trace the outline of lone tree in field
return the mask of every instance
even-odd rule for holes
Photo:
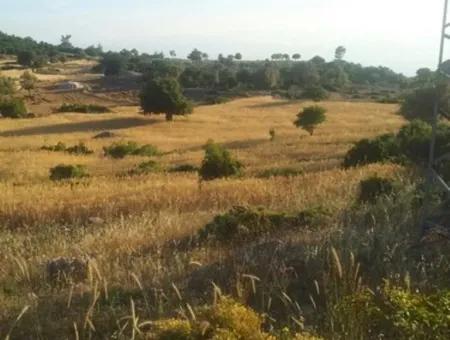
[[[141,92],[140,97],[141,106],[143,110],[144,114],[165,114],[167,121],[173,121],[173,115],[184,115],[192,113],[192,106],[188,99],[184,97],[180,86],[177,80],[172,78],[160,78],[158,79],[152,79],[145,84]]]
[[[35,90],[38,79],[35,75],[28,71],[25,71],[20,78],[20,82],[21,86],[24,90],[28,91],[29,97],[31,97],[31,94],[33,90]]]
[[[296,53],[292,55],[292,59],[296,61],[300,60],[301,58],[301,54],[297,53]]]
[[[341,61],[344,57],[347,51],[345,47],[343,46],[338,46],[335,51],[335,58],[336,60]]]
[[[209,140],[205,147],[205,156],[200,169],[199,172],[201,179],[206,181],[220,178],[224,178],[233,176],[237,176],[241,173],[242,165],[239,161],[233,158],[227,149],[220,145],[215,143],[211,140]]]
[[[326,119],[326,109],[320,106],[315,105],[315,106],[306,107],[297,115],[297,119],[294,123],[297,127],[302,128],[308,132],[309,132],[311,136],[314,134],[314,131],[318,125],[322,124]]]

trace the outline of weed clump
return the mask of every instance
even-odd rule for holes
[[[243,165],[237,160],[232,157],[228,150],[212,141],[208,141],[208,142],[205,148],[205,156],[200,169],[199,172],[200,175],[203,180],[212,180],[220,178],[224,178],[234,176],[240,176]]]
[[[89,176],[86,167],[83,165],[64,165],[62,164],[50,169],[50,179],[54,181],[58,181],[74,179],[80,179],[85,178]]]
[[[94,151],[89,149],[85,144],[86,143],[80,142],[79,144],[69,147],[67,147],[65,143],[61,142],[59,142],[55,145],[45,146],[41,147],[41,150],[53,152],[66,152],[70,154],[77,155],[89,155],[94,153]]]
[[[148,144],[141,146],[134,142],[130,141],[126,142],[122,142],[114,143],[108,147],[104,147],[104,152],[105,156],[108,156],[115,159],[120,159],[124,158],[129,155],[144,156],[148,156],[148,157],[160,155],[160,152],[157,147],[152,145]]]
[[[199,170],[199,168],[197,166],[189,164],[181,164],[176,166],[175,166],[170,169],[169,172],[177,173],[178,172],[198,172]]]

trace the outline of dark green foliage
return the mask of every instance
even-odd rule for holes
[[[27,115],[27,109],[24,100],[20,98],[12,98],[8,99],[0,99],[0,113],[3,117],[14,118],[25,118]]]
[[[293,123],[298,127],[300,127],[307,131],[312,135],[313,135],[315,128],[326,120],[326,115],[325,117],[326,109],[319,106],[311,106],[304,108],[297,116],[297,120]]]
[[[306,99],[310,99],[317,102],[328,99],[329,95],[328,93],[323,87],[319,86],[310,86],[306,88],[305,88],[302,94],[302,97]]]
[[[0,97],[5,96],[11,96],[15,94],[16,90],[15,81],[11,78],[4,77],[0,76]]]
[[[24,51],[20,51],[17,55],[17,62],[21,65],[27,67],[32,67],[35,60],[36,56],[32,51],[26,50]]]
[[[162,171],[162,168],[158,162],[151,160],[149,161],[143,162],[139,164],[133,169],[128,172],[128,175],[133,176],[145,175],[148,174]]]
[[[58,108],[57,112],[64,113],[68,112],[85,113],[108,113],[112,111],[108,108],[104,106],[93,104],[68,104],[64,103],[60,108]]]
[[[299,176],[303,174],[303,172],[301,169],[289,168],[273,168],[262,171],[257,177],[261,178],[282,177],[292,177]]]
[[[114,143],[108,147],[104,147],[104,153],[105,155],[116,159],[120,159],[130,155],[141,156],[155,156],[160,155],[160,151],[154,146],[149,144],[141,146],[134,142],[130,141],[126,142],[120,142]]]
[[[141,92],[140,97],[141,106],[143,110],[144,114],[165,114],[168,121],[172,120],[174,115],[183,115],[192,113],[192,104],[184,96],[181,90],[181,88],[177,80],[172,78],[162,78],[148,81],[144,86]]]
[[[102,69],[105,76],[117,76],[121,74],[127,70],[127,61],[126,57],[125,57],[119,53],[116,53],[110,52],[106,54],[105,54],[102,59],[101,64]]]
[[[363,139],[354,145],[348,152],[345,157],[344,164],[346,168],[360,165],[364,165],[379,162],[383,162],[391,160],[399,155],[399,149],[396,137],[392,134],[386,134],[371,140],[367,139]]]
[[[177,172],[198,172],[199,170],[200,169],[196,166],[189,164],[181,164],[171,168],[169,171],[172,172],[176,173]]]
[[[373,176],[360,182],[360,191],[358,201],[364,203],[375,203],[380,197],[384,196],[388,196],[394,193],[395,187],[395,183],[391,179],[383,178],[377,176]]]
[[[297,215],[267,211],[261,208],[257,209],[248,207],[235,207],[225,214],[216,216],[213,221],[208,224],[198,232],[200,240],[216,240],[221,242],[240,241],[247,241],[270,233],[282,231],[288,229],[302,227],[315,228],[326,222],[328,214],[324,209],[320,208],[309,209],[301,212]]]
[[[79,155],[87,155],[95,153],[87,147],[83,142],[78,143],[80,144],[67,148],[68,149],[64,150],[70,154]]]
[[[233,158],[227,149],[209,140],[205,148],[205,156],[200,169],[199,174],[203,180],[212,180],[220,178],[224,178],[233,176],[237,176],[241,174],[242,164],[238,161]]]
[[[62,164],[50,169],[50,179],[54,181],[57,181],[73,179],[79,179],[83,178],[88,177],[88,173],[86,167],[83,165],[64,165]]]
[[[438,98],[440,111],[446,113],[446,114],[450,112],[450,98],[448,86],[445,84],[438,84],[437,86],[421,87],[406,95],[401,107],[400,111],[403,116],[408,119],[420,119],[428,122],[432,121],[435,102]]]

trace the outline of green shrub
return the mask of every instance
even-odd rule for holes
[[[83,165],[64,165],[62,164],[50,169],[50,180],[57,181],[73,179],[79,179],[83,178],[88,177],[88,173],[86,167]]]
[[[205,156],[200,169],[199,174],[203,180],[213,180],[218,178],[222,178],[234,176],[237,176],[241,174],[242,164],[231,156],[228,150],[221,146],[209,140],[205,148]]]
[[[364,203],[374,203],[382,196],[388,196],[394,193],[395,185],[393,181],[389,179],[376,176],[374,176],[360,182],[360,191],[358,201]]]
[[[64,103],[60,108],[58,108],[57,112],[64,113],[68,112],[85,113],[110,113],[111,111],[110,109],[104,106],[93,104],[68,104]]]
[[[319,125],[323,123],[326,119],[325,112],[326,114],[326,109],[320,106],[314,105],[316,106],[310,106],[305,108],[297,115],[297,119],[294,123],[295,126],[300,127],[310,133],[310,135],[313,135],[315,128]]]
[[[133,169],[128,172],[128,175],[133,176],[140,175],[144,175],[148,174],[162,171],[162,168],[159,163],[156,162],[152,160],[144,162],[143,162],[139,164]]]
[[[304,99],[310,99],[317,102],[328,99],[329,95],[328,93],[323,87],[319,86],[311,86],[306,88],[305,88],[302,95]]]
[[[171,168],[169,171],[172,172],[198,172],[199,170],[200,169],[196,166],[189,164],[181,164]]]
[[[95,153],[87,147],[83,142],[78,143],[80,144],[68,148],[67,147],[65,151],[71,154],[80,155],[87,155]]]
[[[399,148],[398,143],[394,135],[390,134],[386,134],[371,140],[367,139],[363,139],[354,145],[347,153],[344,160],[344,167],[348,168],[351,167],[373,163],[389,161],[398,156],[399,156]]]
[[[0,97],[3,96],[11,96],[15,94],[16,92],[16,85],[14,79],[8,77],[4,77],[0,76]]]
[[[216,216],[212,221],[199,231],[199,240],[216,240],[221,242],[238,241],[243,241],[253,239],[269,233],[291,228],[304,227],[316,228],[321,224],[325,223],[329,215],[324,209],[319,207],[305,210],[296,215],[268,211],[261,208],[259,209],[244,207],[235,207],[225,214]]]
[[[159,150],[154,146],[149,144],[140,146],[135,142],[129,141],[127,142],[120,142],[114,143],[108,147],[104,147],[104,153],[105,155],[113,158],[120,159],[130,155],[143,156],[155,156],[160,154]]]
[[[256,177],[261,178],[282,177],[292,177],[299,176],[303,174],[303,170],[292,168],[272,168],[263,171]]]
[[[0,100],[0,113],[3,117],[14,118],[25,118],[27,115],[27,109],[25,103],[23,99],[17,98],[14,98],[10,99],[6,99]]]

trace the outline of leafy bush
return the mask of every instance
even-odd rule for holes
[[[346,168],[378,162],[382,162],[391,160],[399,155],[399,147],[395,136],[391,134],[386,134],[371,140],[367,139],[363,139],[354,145],[347,153],[344,160],[344,166]]]
[[[64,165],[62,164],[50,169],[50,179],[54,181],[58,181],[72,179],[79,179],[83,178],[88,177],[88,173],[86,167],[83,165]]]
[[[152,160],[144,162],[143,162],[138,165],[133,169],[128,172],[128,175],[132,176],[139,175],[144,175],[148,174],[162,171],[160,164]]]
[[[386,178],[382,178],[377,176],[374,176],[360,182],[360,188],[359,201],[365,203],[375,203],[379,197],[391,195],[395,189],[395,185],[392,180]]]
[[[64,113],[68,112],[87,113],[110,113],[111,111],[110,109],[104,106],[93,104],[68,104],[64,103],[60,108],[58,108],[57,112]]]
[[[324,122],[326,119],[325,112],[326,114],[326,109],[320,106],[314,105],[316,106],[312,106],[304,108],[302,112],[297,115],[297,119],[294,123],[295,126],[300,127],[307,131],[312,135],[313,135],[316,126]]]
[[[237,176],[241,174],[242,164],[231,156],[228,150],[221,146],[209,140],[205,148],[205,156],[200,169],[199,174],[203,180],[213,180],[219,178],[229,177],[233,176]]]
[[[319,86],[311,86],[306,88],[305,88],[302,95],[304,99],[310,99],[317,102],[328,99],[329,95],[328,93],[323,87]]]
[[[181,164],[171,168],[169,171],[172,172],[198,172],[199,170],[200,169],[196,166],[189,164]]]
[[[0,100],[0,113],[3,117],[14,118],[25,118],[27,115],[27,109],[25,103],[23,99],[17,98],[14,98],[10,99],[6,99]]]
[[[303,174],[303,171],[299,169],[291,168],[273,168],[262,171],[257,177],[261,178],[282,177],[290,177],[299,176]]]
[[[114,143],[108,147],[104,147],[104,151],[105,155],[116,159],[120,159],[125,157],[129,155],[146,156],[153,156],[160,155],[160,153],[156,146],[148,144],[141,146],[134,142],[129,141],[127,142],[122,142]]]
[[[0,97],[3,96],[11,96],[15,94],[16,90],[16,86],[15,82],[12,78],[4,77],[0,76]]]
[[[304,227],[308,227],[315,228],[326,221],[328,214],[323,208],[314,208],[305,210],[296,215],[267,211],[263,209],[259,209],[243,207],[235,207],[225,214],[216,216],[212,221],[199,231],[199,236],[200,240],[216,240],[221,242],[238,241],[243,241],[262,236],[268,233],[279,231],[287,228]]]

